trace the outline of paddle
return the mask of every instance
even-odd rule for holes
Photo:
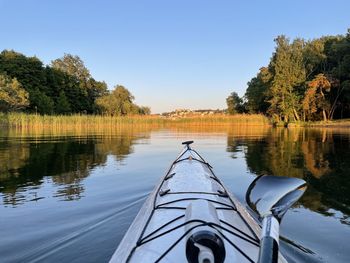
[[[262,220],[262,228],[260,244],[259,258],[258,263],[278,263],[278,257],[279,231],[279,225],[284,215],[291,206],[302,196],[306,189],[306,183],[303,179],[275,176],[267,176],[263,175],[256,178],[249,186],[246,195],[246,200],[248,204],[258,215],[260,220]]]

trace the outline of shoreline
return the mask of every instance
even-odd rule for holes
[[[306,122],[302,122],[294,123],[294,122],[286,124],[287,127],[290,128],[296,128],[300,127],[307,128],[350,128],[350,119],[344,119],[342,120],[336,120],[324,121]]]
[[[158,115],[139,115],[117,116],[93,115],[80,114],[68,115],[44,115],[21,113],[0,113],[0,127],[19,128],[51,127],[55,128],[72,127],[113,127],[121,125],[151,125],[164,126],[168,125],[203,126],[225,126],[229,125],[236,126],[266,126],[283,128],[350,128],[350,119],[308,122],[273,123],[271,119],[261,114],[240,114],[230,115],[224,114],[204,115],[193,115],[174,117],[166,117]]]
[[[33,127],[44,126],[53,127],[76,126],[117,126],[123,124],[148,125],[184,124],[187,125],[224,125],[228,124],[237,125],[256,125],[271,126],[271,123],[267,117],[262,115],[256,114],[249,115],[249,114],[226,115],[222,114],[205,116],[184,116],[176,118],[170,117],[172,118],[155,115],[102,116],[103,115],[82,115],[78,114],[72,115],[42,115],[18,113],[9,113],[7,114],[0,114],[0,126],[15,127]]]

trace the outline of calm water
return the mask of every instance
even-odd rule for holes
[[[269,129],[256,127],[236,128],[194,128],[190,129],[174,128],[165,129],[153,128],[123,127],[115,131],[93,132],[73,132],[47,133],[0,130],[0,262],[106,262],[111,256],[147,196],[181,149],[180,142],[189,139],[195,140],[194,146],[213,167],[216,173],[233,193],[243,202],[246,189],[256,175],[268,174],[304,178],[308,183],[308,190],[299,203],[287,213],[282,224],[281,233],[283,237],[282,248],[284,254],[291,262],[350,262],[350,130]]]

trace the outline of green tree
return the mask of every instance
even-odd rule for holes
[[[16,111],[24,109],[28,106],[29,106],[29,102],[28,98],[29,96],[28,92],[23,89],[21,85],[17,80],[16,78],[11,79],[11,78],[6,75],[4,75],[0,74],[0,111]]]
[[[96,99],[107,94],[108,94],[107,89],[107,84],[104,82],[96,81],[95,79],[91,78],[90,78],[87,84],[88,86],[87,92],[88,94],[89,104],[91,108],[90,111],[93,112],[98,112],[98,107],[96,104]]]
[[[120,85],[117,85],[114,91],[112,91],[112,95],[115,99],[116,100],[117,112],[118,115],[126,115],[132,113],[135,108],[133,103],[134,97],[130,92],[129,90],[128,90],[124,87]]]
[[[71,105],[75,105],[71,108],[75,112],[80,112],[93,113],[97,111],[97,108],[95,102],[97,98],[106,94],[107,90],[107,86],[105,82],[101,82],[97,81],[91,76],[89,71],[84,64],[84,63],[78,56],[74,56],[70,54],[65,54],[63,57],[55,60],[51,63],[53,69],[65,73],[66,75],[64,80],[66,84],[64,90],[67,97]]]
[[[30,94],[36,90],[37,91],[45,95],[46,95],[46,92],[50,90],[47,86],[45,70],[42,62],[38,58],[34,57],[27,57],[20,53],[16,52],[12,50],[5,50],[0,53],[0,73],[5,74],[12,78],[16,78],[21,84],[23,88]],[[30,95],[29,99],[31,104],[26,108],[30,111],[35,111],[35,107],[36,103],[32,103]]]
[[[56,112],[60,114],[66,114],[71,112],[71,109],[70,104],[66,96],[65,95],[64,91],[61,91],[59,96],[57,100],[56,108]]]
[[[115,116],[119,116],[131,114],[137,114],[138,110],[137,106],[133,102],[134,98],[130,91],[121,85],[117,85],[113,91],[109,94],[101,97],[96,100],[96,103],[100,109],[101,113]]]
[[[275,39],[276,47],[268,66],[262,68],[258,74],[248,82],[248,87],[245,95],[247,110],[252,113],[261,112],[267,113],[277,121],[283,120],[287,122],[291,120],[299,120],[302,115],[304,119],[313,120],[319,119],[350,118],[350,28],[346,35],[329,36],[325,36],[308,41],[297,38],[291,42],[284,36],[280,36]],[[322,85],[317,87],[310,87],[310,83],[317,83],[320,79],[320,73],[327,78],[331,86],[330,90],[322,88]]]
[[[27,57],[20,53],[16,52],[12,50],[5,50],[0,53],[0,73],[4,73],[12,78],[16,78],[21,84],[23,88],[27,91],[35,89],[38,89],[43,92],[46,88],[46,82],[45,69],[42,62],[38,58],[34,57]]]
[[[256,77],[252,78],[248,83],[248,87],[245,94],[246,101],[247,99],[246,107],[249,113],[265,113],[269,105],[267,102],[267,92],[271,84],[271,80],[272,76],[268,68],[266,67],[262,67]]]
[[[141,105],[138,109],[138,114],[143,115],[147,115],[151,114],[151,111],[150,107],[142,106]]]
[[[346,117],[350,117],[350,29],[348,29],[348,33],[344,36],[340,36],[334,37],[329,39],[326,50],[328,69],[327,75],[331,75],[332,79],[336,80],[338,85],[334,88],[332,88],[330,95],[331,105],[332,103],[330,118],[333,118],[334,114],[341,118]]]
[[[226,100],[227,106],[227,112],[230,114],[242,113],[244,110],[242,97],[241,99],[236,92],[232,92],[227,98]]]
[[[44,66],[42,62],[36,57],[28,57],[20,53],[10,50],[5,50],[0,53],[0,74],[5,75],[12,79],[16,78],[23,88],[29,95],[29,106],[24,108],[29,112],[36,112],[42,114],[50,114],[57,113],[61,114],[76,113],[85,113],[90,114],[99,112],[101,107],[96,102],[98,98],[109,95],[106,83],[98,81],[93,78],[81,59],[77,56],[66,54],[61,58],[52,61],[51,65]],[[109,104],[106,102],[110,99],[109,110],[113,110],[113,114],[121,115],[130,114],[146,114],[150,111],[147,108],[139,107],[132,102],[134,98],[129,91],[118,87],[111,98],[105,100],[104,104]]]
[[[282,118],[284,121],[288,122],[290,117],[294,118],[294,120],[300,120],[299,113],[301,109],[301,101],[304,90],[303,84],[306,82],[306,72],[304,62],[303,53],[304,41],[300,39],[295,39],[290,45],[289,39],[284,36],[279,36],[275,41],[277,46],[271,62],[271,67],[273,71],[273,76],[271,88],[269,90],[271,98],[269,101],[271,105],[269,111],[273,115],[280,119]]]
[[[325,43],[331,38],[329,37],[321,37],[323,38],[316,39],[306,42],[304,47],[303,52],[304,63],[306,71],[306,78],[308,79],[312,79],[313,77],[321,72],[325,72],[327,68],[327,56],[325,53]]]
[[[30,105],[32,109],[34,109],[35,112],[42,114],[52,114],[54,111],[54,101],[49,97],[42,92],[37,89],[33,89],[35,90],[30,90],[29,93]]]
[[[68,75],[76,77],[79,81],[87,82],[91,77],[89,70],[85,67],[84,63],[80,58],[80,57],[69,54],[64,54],[64,56],[51,62],[51,66],[55,69],[59,70],[68,74]]]

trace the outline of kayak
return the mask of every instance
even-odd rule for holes
[[[199,153],[190,147],[191,141],[187,141],[183,150],[171,165],[167,172],[147,199],[111,258],[109,262],[165,262],[170,263],[181,262],[200,263],[243,262],[257,262],[259,257],[261,226],[249,210],[228,190],[214,173],[211,165],[203,159]],[[287,262],[283,255],[278,252],[278,262]]]

